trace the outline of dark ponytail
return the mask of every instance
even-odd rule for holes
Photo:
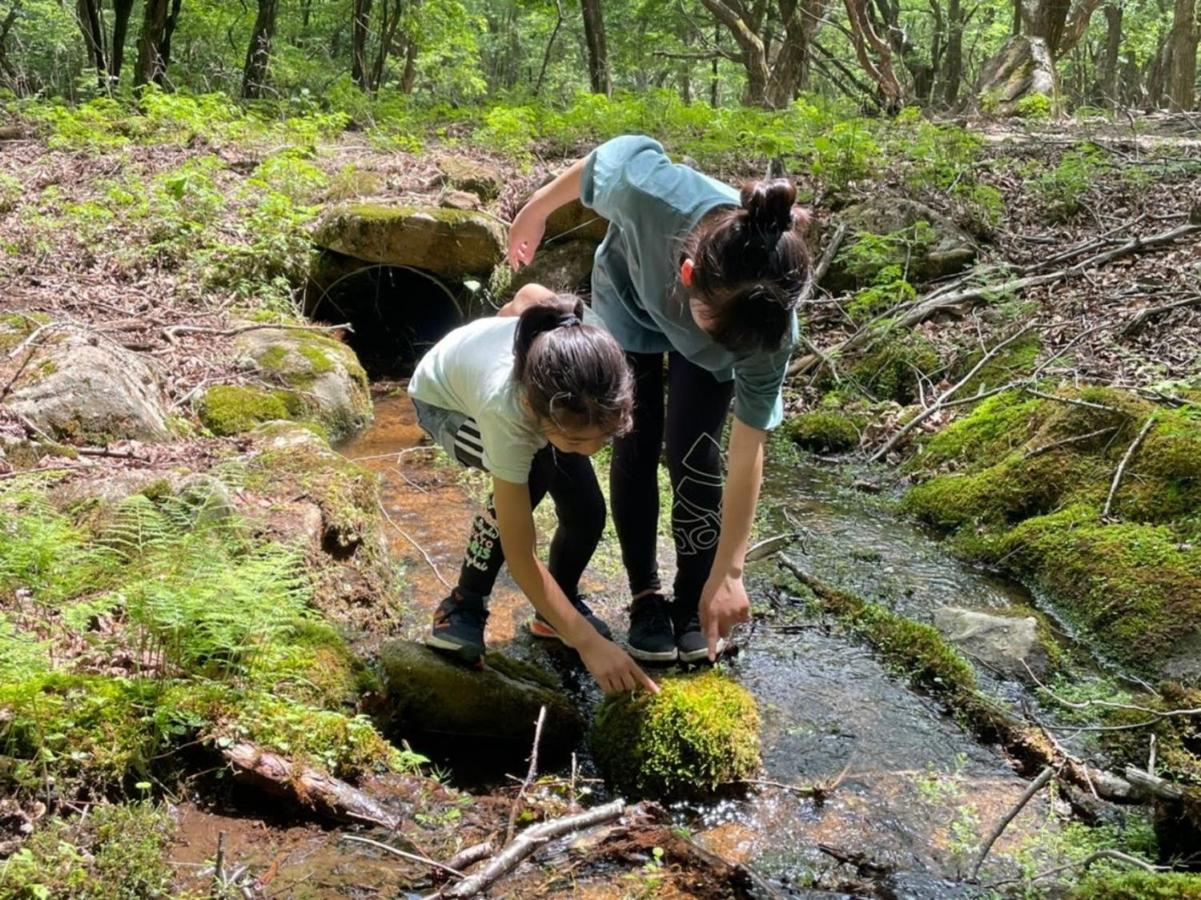
[[[789,329],[790,315],[810,275],[810,256],[805,236],[810,216],[795,204],[796,188],[788,179],[745,183],[741,190],[741,207],[720,210],[706,218],[688,237],[683,254],[693,260],[694,268],[690,293],[705,305],[708,316],[706,330],[724,347],[739,352],[781,348]]]
[[[560,294],[530,306],[520,315],[514,339],[514,379],[523,386],[530,409],[541,420],[550,422],[561,431],[597,427],[610,436],[627,432],[632,424],[633,380],[624,353],[613,337],[604,329],[583,324],[584,305],[581,299],[571,294]]]

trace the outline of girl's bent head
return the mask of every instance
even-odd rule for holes
[[[631,427],[633,403],[633,379],[623,351],[612,336],[603,329],[583,324],[583,301],[572,295],[560,294],[527,308],[520,316],[514,340],[514,378],[522,385],[528,406],[540,422],[547,438],[560,450],[588,455],[596,452],[611,437],[625,433]]]
[[[747,182],[741,189],[741,207],[722,209],[707,217],[689,236],[685,245],[681,276],[689,292],[693,318],[716,342],[735,352],[778,349],[783,344],[790,325],[790,315],[810,274],[810,258],[805,236],[809,215],[795,205],[796,187],[786,178],[763,182]]]

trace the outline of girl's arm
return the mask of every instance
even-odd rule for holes
[[[493,496],[501,542],[511,575],[537,610],[578,653],[587,668],[605,693],[642,688],[657,694],[658,687],[619,646],[601,636],[572,605],[536,555],[536,535],[527,485],[494,479]]]
[[[536,191],[516,216],[509,231],[508,244],[508,261],[515,271],[522,265],[527,265],[533,260],[535,252],[544,234],[546,221],[550,214],[561,206],[580,198],[581,176],[586,158],[581,158],[550,182]]]
[[[713,565],[703,590],[699,608],[701,628],[708,638],[710,660],[716,659],[718,637],[726,637],[735,624],[749,620],[749,601],[742,580],[744,564],[762,479],[766,432],[748,425],[735,417],[731,431],[727,480],[723,495],[721,531]]]

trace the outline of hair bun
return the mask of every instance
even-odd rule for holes
[[[748,182],[743,185],[741,192],[741,204],[747,212],[749,221],[758,227],[778,233],[789,230],[792,226],[792,209],[796,199],[796,187],[789,179],[775,179],[768,181]]]

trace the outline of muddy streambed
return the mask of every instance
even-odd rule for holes
[[[898,897],[971,895],[950,883],[968,870],[980,843],[1022,794],[1028,782],[1016,775],[999,749],[981,745],[931,700],[913,691],[839,624],[810,613],[772,586],[777,565],[767,558],[751,565],[752,600],[761,614],[740,636],[739,653],[725,665],[756,697],[762,710],[765,772],[746,798],[701,808],[676,808],[674,815],[699,841],[729,859],[746,862],[783,893],[800,895],[806,888],[853,885],[861,873],[886,871]],[[802,538],[783,552],[812,573],[920,621],[930,621],[932,610],[943,605],[1019,609],[1031,599],[1019,587],[973,569],[951,557],[929,535],[897,517],[884,500],[853,491],[850,473],[804,461],[781,447],[769,460],[759,534],[800,533]],[[486,480],[450,465],[422,439],[402,390],[377,399],[375,425],[343,448],[343,453],[380,474],[393,554],[405,573],[408,636],[419,639],[457,570],[469,523],[486,489]],[[983,878],[1013,875],[1022,861],[1050,859],[1059,817],[1044,794],[1025,807],[992,850]],[[523,631],[532,609],[504,574],[493,596],[488,645],[565,668],[562,654],[550,655]],[[623,637],[627,594],[611,529],[585,581],[594,605]],[[982,683],[999,695],[1031,701],[1023,687],[981,671]],[[568,672],[586,704],[600,700],[584,675]],[[671,560],[669,541],[663,536],[661,560]],[[826,788],[816,800],[805,787]],[[479,771],[465,778],[478,790]]]

